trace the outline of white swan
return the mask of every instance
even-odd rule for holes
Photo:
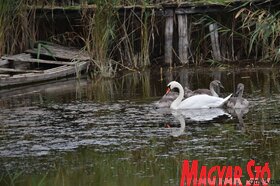
[[[172,109],[190,109],[205,108],[209,108],[222,107],[228,100],[231,96],[232,94],[225,98],[224,99],[222,98],[211,96],[204,94],[199,95],[195,95],[186,99],[183,101],[182,101],[184,97],[184,90],[180,83],[179,83],[175,81],[171,81],[167,86],[168,88],[166,93],[169,93],[172,89],[177,88],[179,89],[179,94],[177,98],[173,101],[170,107]]]
[[[209,89],[198,89],[193,91],[191,90],[187,87],[184,88],[184,97],[187,98],[195,95],[202,94],[207,94],[211,96],[219,97],[215,90],[215,87],[224,88],[220,81],[219,80],[215,80],[211,82],[209,86]],[[176,92],[169,92],[169,93],[164,95],[161,99],[155,102],[154,104],[156,108],[165,108],[170,107],[171,103],[178,97],[178,93]]]
[[[227,107],[236,109],[237,107],[238,109],[247,108],[249,105],[249,101],[241,96],[243,96],[244,86],[245,85],[241,83],[240,82],[237,86],[236,97],[234,97],[230,98],[228,102],[227,103]]]

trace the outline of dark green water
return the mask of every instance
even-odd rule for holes
[[[180,185],[182,161],[186,159],[191,160],[199,159],[199,165],[206,165],[210,167],[216,165],[238,165],[243,168],[244,180],[246,179],[246,164],[251,159],[256,160],[257,166],[269,162],[273,180],[280,180],[280,101],[280,69],[275,69],[178,69],[171,72],[165,71],[161,75],[158,70],[133,73],[111,80],[82,80],[78,82],[73,80],[59,81],[55,83],[9,90],[0,90],[0,185],[65,185],[136,186],[145,186]],[[206,119],[210,112],[206,111],[177,113],[172,112],[168,109],[155,109],[152,103],[157,100],[165,93],[166,85],[170,80],[176,80],[192,89],[207,87],[212,79],[220,79],[225,88],[221,93],[223,97],[234,91],[237,83],[241,82],[245,84],[245,96],[250,102],[250,108],[242,116],[238,116],[225,110],[217,110],[225,113],[210,119]],[[185,127],[180,123],[182,113]],[[200,113],[200,122],[194,118]]]

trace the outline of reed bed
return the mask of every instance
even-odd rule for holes
[[[150,5],[158,5],[164,1],[108,0],[104,0],[79,1],[71,0],[57,1],[53,0],[49,1],[45,0],[38,1],[34,4],[27,4],[31,1],[25,0],[18,0],[14,1],[4,0],[0,7],[0,55],[20,52],[29,47],[32,47],[34,42],[38,39],[38,23],[36,17],[36,8],[45,6],[54,7],[58,5],[64,6],[65,10],[74,5],[80,5],[76,8],[81,10],[81,23],[80,27],[83,31],[79,33],[74,28],[68,32],[57,34],[51,31],[46,31],[46,40],[65,45],[81,45],[90,54],[92,61],[90,74],[93,76],[114,77],[120,69],[126,69],[136,71],[141,70],[154,64],[153,57],[163,56],[164,52],[164,26],[163,28],[165,18],[156,15],[157,9],[150,8]],[[272,60],[276,62],[280,61],[279,31],[280,29],[279,12],[271,9],[263,9],[248,7],[246,2],[241,6],[228,13],[231,19],[225,18],[217,13],[209,14],[197,14],[189,16],[190,23],[190,61],[197,66],[207,61],[211,64],[219,64],[220,61],[234,61],[242,59]],[[211,47],[211,34],[209,31],[209,25],[217,25],[219,47],[222,58],[219,60],[213,59],[213,50]],[[233,1],[220,0],[202,1],[197,0],[189,2],[202,3],[206,3],[226,4]],[[173,46],[174,56],[178,57],[176,45],[179,43],[174,42]],[[175,27],[178,26],[176,20],[178,15],[174,15],[174,20]],[[128,9],[120,9],[123,5],[132,7]],[[72,25],[71,21],[68,21],[71,28],[77,25]],[[177,3],[182,3],[187,2],[182,0],[178,0]],[[178,39],[175,32],[174,34],[174,40]]]
[[[27,7],[28,0],[16,0],[12,1],[6,0],[2,0],[0,6],[0,55],[16,53],[24,50],[34,43],[36,35],[35,18],[35,8],[31,5]]]
[[[118,69],[139,70],[151,65],[150,56],[152,49],[153,51],[154,36],[156,28],[154,11],[145,10],[145,4],[140,11],[132,9],[126,12],[120,13],[116,6],[119,5],[119,1],[107,0],[105,4],[103,1],[95,1],[96,9],[94,13],[87,10],[83,13],[83,18],[85,25],[85,48],[91,56],[92,60],[92,66],[94,66],[92,73],[95,75],[100,75],[106,77],[114,77]]]
[[[280,62],[280,12],[278,11],[274,12],[266,10],[260,9],[254,11],[246,8],[242,8],[239,12],[238,11],[235,17],[241,19],[243,24],[242,23],[241,27],[244,31],[248,33],[249,41],[247,49],[248,55],[253,54],[258,58],[262,59],[263,61],[272,60],[276,62]]]
[[[123,18],[119,18],[119,29],[120,33],[118,36],[118,52],[117,56],[118,56],[122,64],[127,66],[132,69],[138,69],[144,68],[150,65],[151,63],[150,59],[151,53],[154,49],[154,43],[155,35],[157,35],[157,27],[155,19],[154,11],[148,10],[144,8],[139,12],[132,10],[124,14]]]
[[[203,14],[191,15],[189,18],[191,23],[190,28],[191,32],[190,34],[191,38],[197,38],[191,40],[191,48],[193,59],[193,64],[200,65],[207,61],[211,65],[222,65],[222,62],[229,62],[243,60],[247,60],[264,62],[266,61],[278,63],[280,62],[280,12],[272,9],[269,10],[258,8],[253,9],[240,7],[240,8],[228,13],[228,17],[224,17],[219,14],[211,14],[207,15]],[[216,24],[217,26],[219,48],[222,58],[221,60],[215,60],[213,57],[213,48],[211,46],[211,33],[209,30],[210,24]],[[227,18],[231,16],[231,20]]]
[[[87,30],[85,32],[85,49],[90,55],[92,59],[93,66],[93,70],[95,74],[100,74],[105,77],[110,77],[115,75],[116,70],[117,66],[115,62],[112,58],[112,51],[111,53],[112,46],[115,36],[115,17],[117,16],[116,11],[114,8],[115,4],[114,0],[106,0],[105,4],[102,0],[101,0],[96,1],[97,8],[94,13],[90,12],[89,13],[85,12],[83,18],[87,26]]]

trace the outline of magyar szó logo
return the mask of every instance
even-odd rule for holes
[[[182,173],[181,177],[180,186],[221,186],[241,186],[245,184],[241,180],[241,176],[248,176],[249,179],[247,179],[245,185],[248,186],[267,186],[269,183],[271,178],[271,174],[268,161],[264,166],[255,166],[255,161],[251,160],[247,163],[246,170],[247,175],[243,175],[242,167],[238,166],[212,166],[214,167],[201,166],[199,174],[198,173],[198,160],[193,160],[191,167],[188,160],[184,160],[182,167]]]

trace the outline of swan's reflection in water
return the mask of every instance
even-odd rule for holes
[[[223,109],[219,108],[213,108],[211,109],[203,109],[183,110],[172,110],[171,112],[174,117],[180,122],[180,129],[176,128],[172,130],[171,134],[173,137],[177,137],[183,134],[184,134],[186,123],[201,122],[211,122],[222,119],[228,119],[233,117]]]
[[[245,125],[243,117],[249,112],[249,108],[243,108],[237,109],[227,108],[227,112],[231,114],[234,117],[238,119],[237,129],[242,130],[244,133],[245,131]]]
[[[180,136],[185,133],[185,130],[186,124],[203,123],[211,123],[215,122],[222,123],[229,119],[237,118],[238,120],[237,129],[240,130],[244,131],[245,127],[243,118],[246,113],[248,113],[249,109],[248,108],[240,109],[234,109],[228,108],[226,109],[220,108],[202,109],[174,110],[167,108],[160,108],[162,109],[157,109],[157,112],[159,112],[164,115],[168,115],[172,114],[173,117],[180,123],[180,127],[177,126],[179,125],[173,124],[167,124],[166,126],[171,129],[171,136],[176,137]]]
[[[172,115],[180,122],[180,128],[173,128],[171,132],[171,136],[175,137],[182,136],[180,135],[184,134],[185,128],[185,119],[184,117],[180,112],[172,111]]]
[[[223,116],[225,116],[229,118],[231,118],[231,115],[224,110],[225,109],[219,108],[213,108],[209,109],[194,109],[184,110],[174,111],[179,113],[175,115],[177,115],[180,114],[184,116],[185,119],[193,121],[202,122],[207,121],[211,121],[215,119],[219,118]]]

